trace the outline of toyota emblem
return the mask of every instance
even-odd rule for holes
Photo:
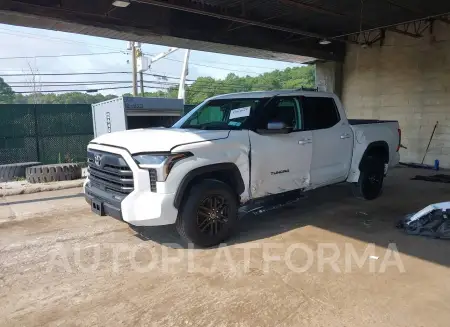
[[[101,157],[102,159],[101,155],[95,155],[94,161],[96,165],[100,167],[101,165]]]

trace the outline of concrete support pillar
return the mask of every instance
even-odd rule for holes
[[[316,85],[320,91],[331,92],[341,97],[342,92],[343,67],[342,63],[334,62],[316,62],[316,68],[315,73]]]

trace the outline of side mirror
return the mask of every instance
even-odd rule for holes
[[[293,128],[288,126],[283,122],[277,121],[270,121],[272,122],[268,122],[267,127],[266,129],[258,129],[257,131],[258,133],[263,135],[274,134],[287,134],[291,132],[292,132]]]

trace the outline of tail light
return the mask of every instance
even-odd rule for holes
[[[398,129],[398,140],[399,138],[397,149],[396,151],[398,152],[401,146],[401,129]]]

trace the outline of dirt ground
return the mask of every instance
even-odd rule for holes
[[[407,235],[393,227],[398,219],[431,203],[449,200],[450,184],[443,184],[408,180],[411,176],[430,172],[399,168],[387,180],[383,196],[370,203],[353,198],[348,185],[337,185],[312,192],[295,206],[257,216],[244,217],[237,235],[226,245],[211,249],[192,249],[181,244],[172,226],[150,228],[139,234],[124,223],[108,217],[100,217],[92,214],[77,189],[5,197],[0,200],[0,326],[74,326],[78,325],[133,326],[363,326],[448,326],[450,319],[450,242]],[[350,250],[361,258],[367,249],[374,252],[359,263],[348,259]],[[337,253],[336,248],[341,253],[329,263],[321,265],[321,259]]]

